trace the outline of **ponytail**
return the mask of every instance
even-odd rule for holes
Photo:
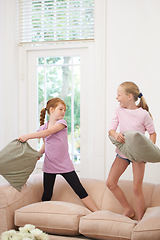
[[[40,113],[40,126],[44,125],[44,123],[46,112],[46,108],[43,108]]]
[[[137,107],[141,107],[149,112],[149,108],[146,102],[144,97],[142,96],[141,96],[139,104],[138,103]]]
[[[144,96],[143,98],[143,94],[140,91],[137,85],[133,82],[132,82],[126,81],[128,82],[124,82],[121,84],[119,85],[123,87],[127,95],[128,94],[132,94],[134,97],[135,103],[138,99],[139,97],[140,99],[140,101],[138,105],[136,106],[139,108],[141,107],[142,108],[149,112],[150,115],[152,117],[151,113],[149,111],[149,108],[146,102]]]
[[[144,96],[143,98],[143,94],[140,98],[140,101],[138,105],[137,106],[139,109],[141,107],[142,108],[149,112],[150,115],[152,117],[151,113],[149,111],[149,108],[146,102]]]

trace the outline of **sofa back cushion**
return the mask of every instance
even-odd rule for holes
[[[153,188],[153,191],[151,196],[150,205],[148,206],[153,207],[160,206],[160,184],[155,184]]]
[[[61,175],[58,175],[56,178],[55,184],[53,192],[52,201],[62,201],[74,203],[79,205],[84,206],[84,205],[80,199],[66,181]],[[101,203],[106,186],[105,181],[96,179],[82,178],[80,180],[82,184],[86,190],[89,195],[93,198],[98,208],[101,208]]]
[[[123,209],[119,202],[112,193],[106,186],[106,181],[104,180],[93,179],[81,178],[81,182],[84,187],[88,193],[92,198],[93,199],[100,210],[107,210],[115,213],[122,214],[123,210]],[[56,179],[55,187],[54,187],[52,200],[55,201],[61,201],[73,203],[77,204],[81,206],[84,206],[82,202],[65,180],[63,177],[58,175]],[[149,183],[144,182],[143,185],[143,189],[145,200],[146,207],[160,206],[160,185],[157,185]],[[133,181],[125,180],[119,180],[119,186],[121,187],[134,210],[136,210],[135,195],[134,197],[133,186]],[[134,219],[137,219],[137,215],[135,215]]]
[[[103,210],[108,210],[115,213],[121,214],[123,213],[123,209],[121,205],[117,199],[114,196],[110,190],[106,187],[103,198],[101,208]],[[118,184],[123,191],[128,201],[135,211],[136,213],[136,205],[135,198],[133,190],[133,181],[125,180],[119,180],[119,182]],[[150,207],[150,205],[153,200],[153,194],[155,190],[156,189],[154,184],[146,183],[144,181],[143,186],[143,192],[144,194],[146,207]],[[135,213],[134,219],[138,220],[137,219],[137,216]],[[159,206],[160,204],[160,197],[157,204],[157,206],[159,201]],[[158,192],[157,193],[158,195]],[[156,196],[155,197],[156,199]]]

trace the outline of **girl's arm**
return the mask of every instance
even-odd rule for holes
[[[65,128],[66,126],[60,123],[55,124],[53,127],[52,127],[48,129],[32,133],[20,136],[18,139],[19,141],[24,142],[25,142],[30,139],[39,138],[44,138],[61,130]]]
[[[151,141],[155,144],[156,142],[156,133],[155,132],[149,135],[151,136],[149,137]]]
[[[109,135],[116,139],[117,141],[121,143],[125,143],[125,138],[123,134],[122,133],[118,133],[114,130],[112,128],[109,132]]]

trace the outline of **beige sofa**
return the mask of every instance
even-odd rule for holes
[[[105,181],[93,179],[80,179],[90,195],[93,198],[100,210],[93,213],[89,211],[61,176],[57,176],[52,202],[41,202],[42,188],[42,175],[34,175],[29,179],[27,183],[20,193],[8,184],[0,186],[0,232],[15,228],[22,226],[28,223],[34,225],[50,234],[50,239],[62,240],[65,239],[97,239],[120,240],[160,240],[160,185],[156,185],[147,183],[143,185],[146,204],[146,211],[143,218],[140,222],[136,222],[137,216],[133,219],[121,215],[123,210],[119,203],[105,185]],[[135,208],[135,202],[132,187],[132,182],[121,180],[119,184],[125,193],[134,210]]]

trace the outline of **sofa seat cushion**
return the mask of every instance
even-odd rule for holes
[[[137,225],[134,229],[133,232],[132,236],[132,240],[160,240],[160,207],[152,207],[147,209],[142,219]]]
[[[43,231],[53,234],[72,235],[78,235],[79,233],[79,222],[81,217],[86,215],[90,213],[91,211],[84,207],[79,205],[67,202],[55,201],[50,201],[46,202],[41,202],[29,205],[16,210],[15,213],[15,225],[18,226],[23,226],[26,224],[32,224]]]
[[[137,222],[137,221],[132,220],[129,218],[122,215],[118,214],[105,210],[101,211],[98,211],[90,214],[81,218],[80,223],[79,232],[85,236],[97,239],[121,240],[126,240],[131,239],[131,237],[132,231],[135,226]]]

